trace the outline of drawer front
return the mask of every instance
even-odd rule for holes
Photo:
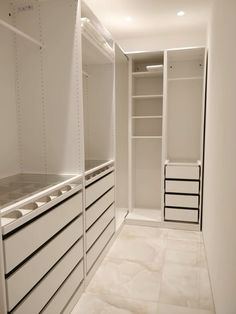
[[[113,220],[104,231],[100,237],[96,242],[91,248],[87,254],[87,274],[91,268],[96,261],[99,256],[108,243],[115,231],[115,221]]]
[[[82,235],[83,227],[82,216],[80,216],[62,232],[54,239],[52,240],[36,254],[18,269],[8,278],[6,280],[6,284],[8,299],[8,305],[10,310],[14,307],[53,266],[80,237]],[[79,242],[80,250],[80,256],[77,258],[81,259],[83,255],[83,242],[82,238]]]
[[[114,186],[114,172],[113,172],[108,175],[97,181],[86,188],[86,207],[90,206],[93,202],[94,202],[102,195],[107,191]]]
[[[83,280],[83,260],[73,271],[69,277],[65,282],[60,288],[49,303],[48,304],[41,313],[44,314],[62,313],[63,310],[66,305],[72,296]]]
[[[165,205],[168,206],[181,207],[194,208],[198,208],[199,202],[199,197],[197,196],[188,195],[166,194],[165,197]]]
[[[199,179],[199,173],[200,169],[199,166],[173,166],[167,165],[166,168],[166,178],[170,178],[185,179]]]
[[[82,195],[83,194],[79,193],[74,196],[68,200],[59,205],[20,230],[7,238],[3,242],[4,249],[5,255],[5,264],[6,274],[10,271],[15,267],[38,248],[66,225],[80,213],[82,212]]]
[[[80,250],[81,248],[79,243],[76,243],[72,248],[59,262],[46,276],[27,296],[13,311],[12,313],[17,314],[35,313],[39,313],[51,298],[57,290],[66,279],[78,263],[79,262]]]
[[[168,220],[188,222],[193,222],[197,223],[198,221],[198,210],[182,209],[169,208],[165,208],[165,219]]]
[[[110,206],[106,211],[95,223],[86,233],[86,250],[90,250],[89,249],[91,246],[96,240],[107,226],[114,217],[115,213],[114,212],[114,204]]]
[[[199,182],[195,181],[174,181],[166,180],[165,183],[166,192],[178,193],[193,194],[198,194],[199,192]]]
[[[114,189],[111,189],[101,198],[92,205],[86,212],[86,229],[87,229],[96,221],[98,217],[102,215],[102,214],[114,201]]]

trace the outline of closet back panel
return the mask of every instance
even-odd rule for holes
[[[140,77],[138,78],[133,78],[134,82],[133,83],[133,95],[137,96],[140,95],[159,95],[163,94],[163,78],[161,77]]]
[[[157,209],[161,207],[161,180],[160,180],[162,168],[161,167],[161,161],[162,153],[161,140],[157,139],[137,139],[133,141],[133,190],[134,208],[142,208]]]
[[[21,5],[19,0],[15,5],[15,12],[14,17],[16,26],[34,38],[42,42],[44,46],[41,50],[36,46],[18,37],[16,41],[17,53],[17,94],[19,110],[18,118],[20,130],[20,145],[21,171],[29,173],[77,173],[81,171],[80,153],[79,117],[78,82],[79,78],[78,73],[79,65],[75,57],[79,53],[77,33],[80,27],[80,19],[76,14],[77,10],[76,3],[71,0],[51,0],[53,1],[42,2],[26,1],[32,5],[32,9],[24,11],[19,9]],[[25,0],[21,3],[25,5]]]
[[[162,98],[158,98],[160,99],[137,99],[133,100],[133,116],[162,116],[162,111],[163,111],[162,107],[162,102],[163,102]]]
[[[115,77],[116,117],[116,206],[119,208],[128,208],[128,61],[126,57],[117,45],[115,48],[116,61],[115,66]]]
[[[85,133],[85,151],[86,159],[91,160],[106,160],[114,158],[114,149],[113,144],[114,140],[114,105],[113,92],[114,68],[113,64],[104,64],[100,65],[88,65],[87,67],[89,75],[87,82],[87,98],[85,112]]]
[[[168,152],[167,159],[178,161],[195,161],[200,159],[201,145],[202,98],[203,88],[203,80],[199,79],[200,80],[189,80],[169,81],[168,86],[168,109],[167,132],[168,139],[167,144],[167,150]]]
[[[0,26],[1,49],[0,66],[1,69],[0,74],[0,93],[1,97],[0,116],[0,141],[1,145],[0,164],[0,178],[1,178],[19,173],[20,170],[18,144],[17,131],[16,103],[15,86],[15,54],[13,42],[14,38],[12,33]],[[0,1],[0,18],[11,24],[11,17],[9,17],[10,7],[9,3],[6,1]]]

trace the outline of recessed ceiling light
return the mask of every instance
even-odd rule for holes
[[[177,11],[177,16],[181,17],[185,15],[185,12],[183,11],[179,11],[178,13]]]
[[[128,16],[126,17],[125,18],[126,23],[127,22],[131,22],[133,20],[132,17]]]

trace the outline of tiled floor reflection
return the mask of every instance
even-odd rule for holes
[[[214,314],[214,309],[208,272],[201,233],[188,231],[171,230],[136,226],[130,226],[126,225],[123,229],[77,305],[72,313],[75,314]]]

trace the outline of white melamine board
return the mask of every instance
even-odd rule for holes
[[[168,101],[167,138],[167,159],[180,161],[185,160],[194,161],[200,159],[201,147],[201,138],[202,116],[203,80],[189,80],[187,81],[169,81],[168,86]]]
[[[0,93],[1,97],[0,116],[0,141],[1,145],[0,168],[0,178],[19,173],[20,169],[18,144],[16,104],[15,83],[15,59],[14,40],[13,33],[2,26],[0,26],[1,47],[0,68],[1,68],[0,75]],[[10,6],[8,1],[0,1],[0,17],[5,21],[12,24],[12,18],[8,15],[10,11]]]
[[[147,208],[151,209],[160,208],[161,204],[161,175],[162,167],[161,162],[162,144],[160,140],[148,139],[139,139],[133,142],[133,192],[134,208]]]
[[[114,69],[113,64],[104,64],[102,65],[88,65],[88,71],[90,75],[87,84],[87,101],[84,115],[85,117],[85,155],[87,160],[108,160],[114,158],[114,151],[113,146],[114,142],[113,103],[113,81]]]
[[[115,158],[116,166],[116,207],[121,208],[128,208],[128,62],[127,58],[116,44],[115,51],[115,82],[116,124],[116,154]]]
[[[200,170],[199,166],[195,166],[179,165],[180,166],[176,165],[172,166],[173,165],[167,165],[166,168],[166,178],[173,179],[171,178],[182,179],[187,179],[192,180],[199,179],[200,177]]]
[[[161,77],[143,77],[139,78],[134,78],[133,81],[133,95],[137,96],[140,95],[159,95],[163,94],[163,78]]]
[[[166,180],[165,184],[165,188],[166,192],[179,193],[183,193],[188,194],[186,193],[193,194],[198,194],[199,192],[199,182],[191,181],[179,181],[181,180],[176,181],[170,180]]]
[[[133,136],[161,136],[162,134],[162,119],[135,119],[133,122]]]
[[[180,221],[191,222],[198,222],[198,211],[196,210],[182,209],[170,208],[166,208],[165,211],[165,218],[168,220]]]
[[[168,78],[171,79],[184,78],[203,77],[204,71],[204,58],[195,60],[179,61],[169,61],[168,66]]]
[[[137,99],[133,100],[133,108],[132,112],[133,116],[146,116],[144,115],[151,116],[161,116],[162,114],[162,98],[158,98],[160,99],[144,99],[146,100],[141,99]]]
[[[199,206],[199,196],[174,194],[166,194],[165,197],[165,202],[166,206],[180,207],[193,208],[198,208]]]

